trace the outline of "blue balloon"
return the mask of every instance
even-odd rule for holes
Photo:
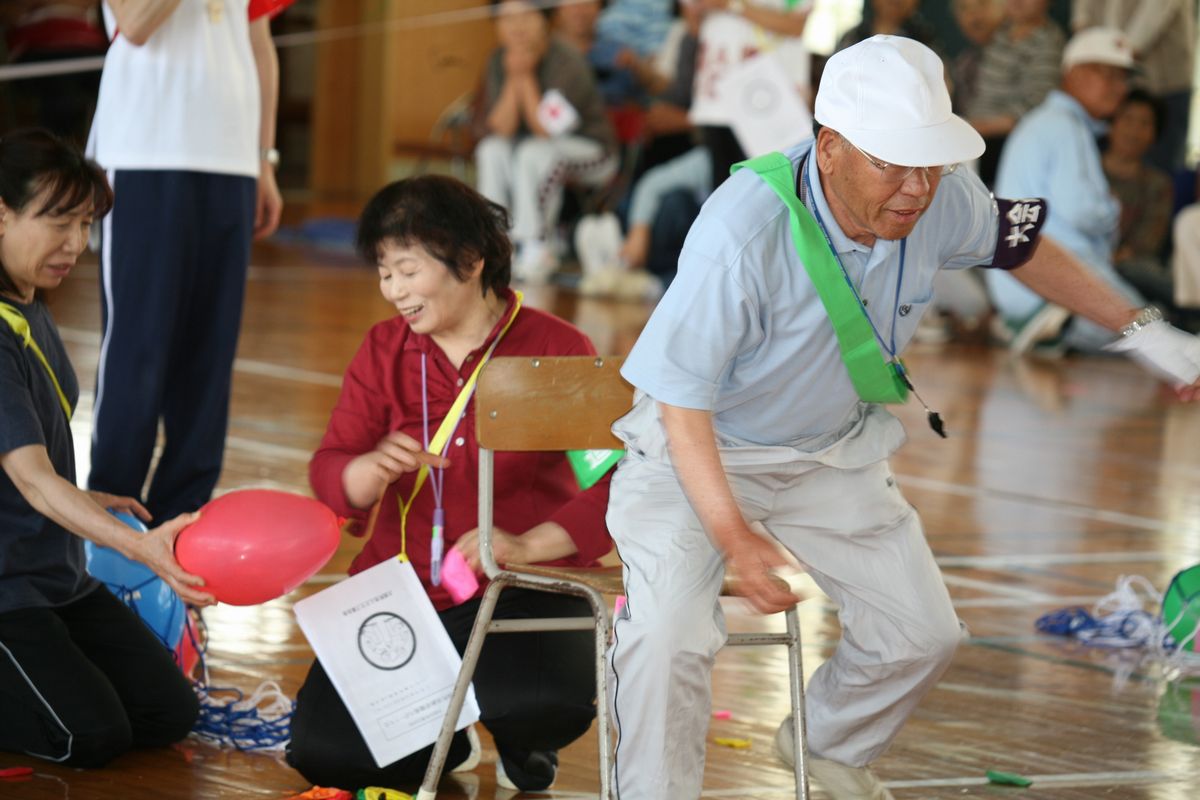
[[[186,609],[179,595],[147,566],[124,556],[115,550],[87,541],[85,545],[88,572],[103,583],[120,600],[134,611],[168,649],[174,651],[180,643],[186,622]],[[109,509],[110,513],[132,529],[145,533],[148,529],[141,521],[126,512]]]

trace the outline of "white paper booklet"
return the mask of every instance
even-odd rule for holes
[[[762,54],[747,60],[731,71],[721,82],[719,92],[732,111],[732,128],[747,157],[752,158],[768,152],[785,150],[812,137],[813,120],[809,110],[791,78],[775,54]]]
[[[410,563],[392,558],[294,604],[297,620],[360,731],[378,766],[384,767],[435,742],[462,662]],[[471,686],[455,729],[461,729],[479,719],[479,709]]]

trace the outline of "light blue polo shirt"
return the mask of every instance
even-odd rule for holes
[[[749,169],[728,178],[704,205],[682,248],[677,276],[655,310],[621,370],[628,381],[658,401],[685,408],[712,411],[718,433],[754,444],[788,444],[798,447],[845,432],[865,414],[841,358],[831,324],[793,246],[788,211],[771,188]],[[806,158],[812,192],[809,208],[815,207],[850,278],[864,300],[873,323],[890,347],[894,320],[897,351],[906,346],[931,298],[937,270],[991,264],[997,245],[999,210],[979,178],[963,169],[943,178],[933,201],[907,240],[898,304],[895,293],[901,272],[900,241],[879,240],[870,248],[849,239],[836,224],[822,191],[809,141],[785,153],[796,168]]]

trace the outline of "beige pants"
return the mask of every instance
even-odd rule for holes
[[[820,667],[809,683],[806,711],[811,753],[857,767],[868,763],[883,752],[916,706],[944,672],[963,634],[914,510],[902,496],[885,460],[853,468],[834,468],[792,448],[729,444],[721,453],[733,491],[748,521],[760,523],[807,567],[819,585],[838,605],[843,634],[833,657]],[[627,602],[615,624],[614,641],[609,653],[611,703],[618,735],[614,778],[619,800],[689,800],[700,796],[711,705],[711,669],[727,635],[718,598],[725,566],[685,499],[667,455],[664,434],[656,413],[647,413],[646,400],[613,428],[629,445],[612,483],[608,523],[623,563]]]

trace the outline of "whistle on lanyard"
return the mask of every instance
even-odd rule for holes
[[[433,519],[431,539],[430,570],[430,581],[435,586],[440,586],[444,544],[443,538],[444,522],[444,510],[436,507],[433,514]]]

